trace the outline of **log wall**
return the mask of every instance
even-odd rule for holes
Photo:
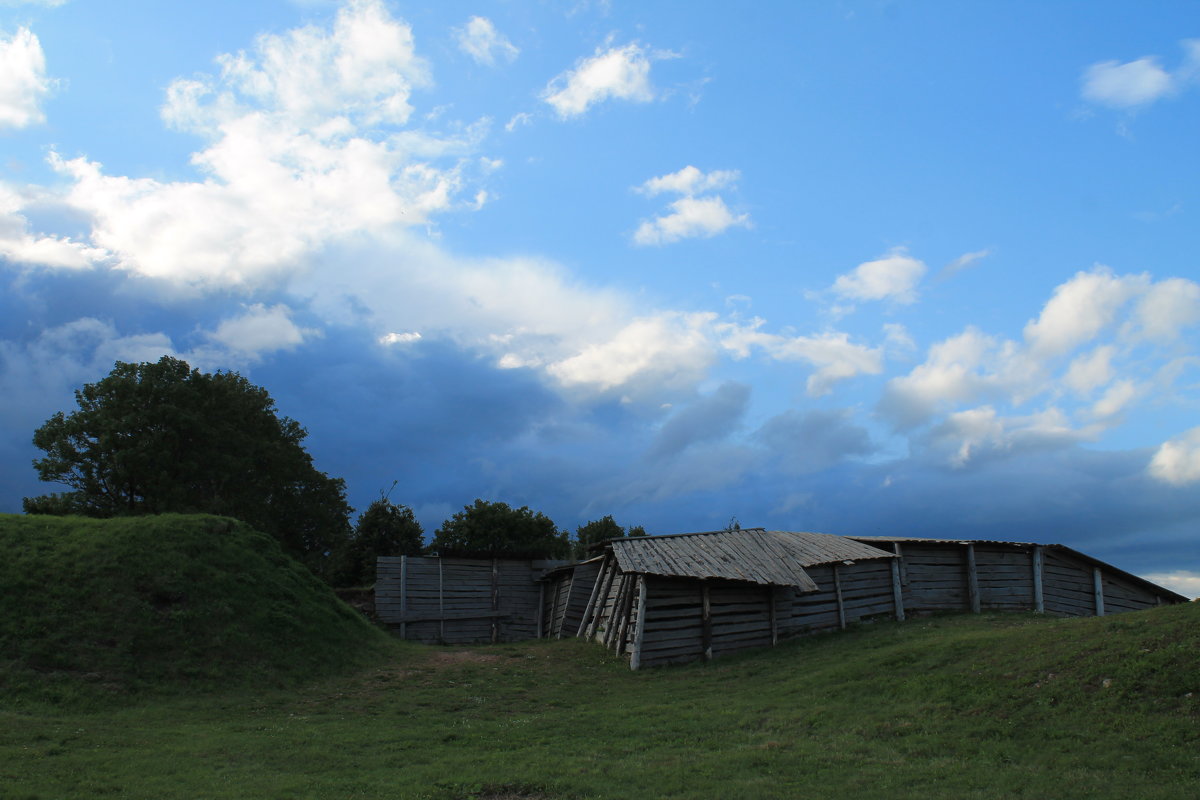
[[[536,581],[544,570],[563,563],[559,561],[536,560],[444,558],[441,557],[379,557],[377,564],[376,613],[380,620],[406,639],[430,643],[462,644],[495,641],[516,641],[538,637],[538,612],[544,586]]]

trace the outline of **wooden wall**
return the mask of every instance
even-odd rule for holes
[[[542,635],[555,638],[578,635],[588,601],[589,603],[601,565],[598,560],[579,564],[557,572],[546,581],[546,587],[543,593],[544,602]]]
[[[376,613],[381,621],[409,640],[461,644],[494,641],[515,641],[538,637],[538,610],[543,588],[537,580],[544,570],[562,563],[558,561],[533,560],[408,557],[380,557],[377,564]]]

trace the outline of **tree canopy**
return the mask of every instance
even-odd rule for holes
[[[32,462],[41,480],[70,486],[71,492],[24,499],[27,513],[74,513],[97,517],[167,513],[210,513],[234,517],[278,538],[285,548],[320,572],[327,562],[326,556],[349,535],[349,513],[343,481],[318,471],[302,444],[308,432],[296,421],[278,416],[270,394],[235,372],[202,373],[181,360],[165,356],[157,362],[117,363],[108,377],[74,392],[78,410],[66,415],[59,411],[35,432],[33,442],[47,455]]]
[[[442,555],[503,556],[525,558],[565,558],[571,549],[566,532],[560,532],[553,521],[540,512],[535,512],[526,507],[515,509],[502,502],[490,502],[476,499],[474,503],[445,521],[437,531],[429,549]]]
[[[576,538],[574,544],[574,554],[577,559],[586,558],[591,545],[610,539],[645,536],[645,529],[641,526],[630,526],[627,530],[616,523],[611,515],[606,515],[600,519],[590,521],[576,529]]]
[[[376,558],[382,556],[420,555],[423,550],[423,530],[410,507],[390,502],[386,494],[382,494],[359,517],[353,533],[339,552],[336,579],[339,586],[362,586],[374,584],[376,577]]]

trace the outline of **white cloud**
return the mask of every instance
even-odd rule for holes
[[[609,340],[589,345],[576,354],[548,365],[548,372],[566,386],[586,386],[603,391],[620,387],[627,390],[635,378],[652,378],[656,384],[682,386],[694,383],[715,362],[715,349],[709,338],[709,330],[716,315],[709,313],[662,312],[652,316],[637,318],[625,326]]]
[[[1146,104],[1156,100],[1172,91],[1172,78],[1163,68],[1156,57],[1145,57],[1129,62],[1106,61],[1091,65],[1084,71],[1082,93],[1084,98],[1095,103],[1116,108],[1128,108]]]
[[[1177,339],[1184,328],[1200,324],[1200,284],[1186,279],[1172,278],[1153,284],[1139,300],[1134,312],[1134,319],[1140,328],[1141,334],[1150,339],[1167,342]]]
[[[880,403],[881,411],[901,428],[917,426],[944,407],[972,401],[996,390],[997,378],[988,370],[1002,349],[997,340],[971,326],[962,333],[931,346],[926,361],[916,367],[907,375],[890,380]]]
[[[554,108],[561,119],[582,115],[592,105],[610,99],[619,99],[644,103],[652,101],[656,95],[649,78],[652,56],[638,43],[634,42],[624,46],[602,50],[598,48],[594,56],[580,61],[574,69],[564,72],[551,81],[541,95],[542,99]]]
[[[765,320],[756,317],[748,324],[724,323],[716,327],[723,348],[739,359],[747,358],[754,347],[760,348],[777,361],[804,361],[817,369],[806,381],[807,394],[816,397],[828,394],[836,383],[862,374],[880,374],[883,369],[883,350],[853,343],[845,332],[826,332],[812,336],[787,337],[762,331]]]
[[[1196,427],[1176,438],[1164,443],[1158,448],[1149,465],[1148,470],[1151,476],[1170,485],[1179,486],[1200,483],[1200,427]]]
[[[488,66],[495,66],[498,59],[511,62],[516,59],[520,51],[502,34],[498,32],[491,21],[484,17],[474,16],[463,27],[454,29],[454,33],[461,50],[472,57],[476,62]]]
[[[1033,354],[1039,357],[1063,355],[1077,347],[1090,341],[1115,321],[1118,311],[1133,297],[1145,290],[1149,280],[1145,275],[1116,276],[1109,269],[1101,267],[1089,272],[1079,272],[1069,281],[1056,287],[1054,294],[1046,304],[1037,320],[1032,320],[1025,326],[1024,336]]]
[[[390,332],[378,338],[379,343],[385,345],[406,344],[418,341],[422,338],[420,332]]]
[[[209,145],[192,157],[205,180],[168,182],[106,175],[100,164],[81,158],[66,160],[52,155],[53,166],[73,181],[66,199],[92,218],[92,245],[112,253],[120,268],[196,286],[254,285],[304,267],[304,259],[341,237],[427,223],[432,214],[452,208],[464,183],[464,170],[478,170],[481,162],[467,157],[487,130],[485,125],[470,126],[447,137],[393,128],[409,120],[411,89],[428,83],[428,68],[414,50],[410,28],[391,18],[379,0],[355,0],[341,9],[331,30],[309,26],[282,34],[259,36],[251,53],[220,56],[221,75],[173,82],[162,115],[170,124],[209,139]],[[435,163],[449,158],[449,167]]]
[[[941,278],[948,278],[963,270],[968,268],[977,262],[991,255],[991,249],[984,249],[963,254],[945,266],[940,273]]]
[[[510,133],[514,132],[517,128],[526,126],[532,124],[532,115],[526,112],[517,112],[505,125],[505,130]]]
[[[1112,384],[1100,398],[1091,408],[1091,415],[1099,419],[1103,419],[1115,416],[1125,409],[1142,391],[1134,381],[1128,380],[1119,380]]]
[[[0,183],[0,257],[16,263],[57,268],[86,268],[106,258],[108,254],[104,251],[64,237],[39,235],[32,232],[28,219],[23,213],[28,206],[36,203],[38,198],[25,198],[20,192]]]
[[[740,172],[736,170],[717,170],[707,174],[689,164],[677,172],[649,179],[637,190],[649,196],[667,192],[690,196],[736,184],[740,177]]]
[[[896,248],[883,258],[861,264],[851,272],[838,277],[831,289],[841,297],[852,300],[869,301],[890,299],[898,303],[907,304],[914,302],[916,298],[915,287],[926,271],[926,264],[909,256],[903,248]]]
[[[641,223],[633,236],[634,243],[641,245],[660,245],[674,242],[687,238],[711,238],[733,227],[750,227],[749,214],[733,214],[719,195],[705,197],[682,197],[668,205],[671,213]]]
[[[1195,599],[1200,598],[1200,572],[1187,570],[1175,570],[1168,572],[1150,573],[1142,575],[1144,579],[1182,595]]]
[[[0,37],[0,130],[7,128],[17,129],[43,122],[45,118],[40,107],[40,102],[51,90],[53,83],[45,74],[45,58],[38,37],[27,28],[21,27],[9,38]]]
[[[1071,362],[1063,379],[1065,385],[1078,394],[1086,396],[1096,389],[1108,383],[1114,376],[1113,358],[1117,349],[1109,344],[1095,348],[1089,353],[1078,356]]]
[[[248,307],[243,314],[222,321],[207,337],[213,342],[233,353],[243,356],[257,357],[261,354],[293,349],[315,334],[316,330],[299,328],[291,319],[291,310],[285,305],[266,306],[259,303]]]
[[[1200,40],[1185,40],[1181,43],[1185,51],[1184,59],[1176,70],[1170,72],[1162,66],[1159,57],[1148,56],[1124,63],[1113,60],[1093,64],[1084,71],[1082,78],[1082,94],[1085,99],[1096,104],[1118,109],[1132,109],[1150,104],[1165,97],[1178,93],[1200,77]]]

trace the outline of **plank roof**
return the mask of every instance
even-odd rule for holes
[[[744,530],[618,539],[609,542],[621,572],[647,574],[672,577],[715,578],[752,582],[765,585],[795,586],[804,591],[817,591],[817,585],[803,568],[820,564],[871,559],[895,558],[895,555],[845,537],[823,534],[742,529]]]

